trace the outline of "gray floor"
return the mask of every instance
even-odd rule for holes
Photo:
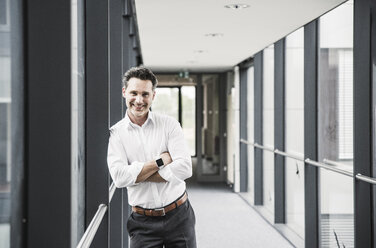
[[[262,247],[260,248],[276,247],[280,248],[293,246],[269,224],[250,206],[237,194],[232,192],[227,186],[220,184],[205,184],[189,183],[187,189],[190,201],[195,211],[196,217],[196,235],[199,248],[215,248],[228,247],[239,248]]]

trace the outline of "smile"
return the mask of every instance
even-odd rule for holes
[[[132,105],[134,108],[135,109],[138,111],[139,111],[143,110],[146,106],[147,105],[137,106],[133,104]]]

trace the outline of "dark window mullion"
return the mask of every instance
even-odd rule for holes
[[[255,55],[254,60],[254,142],[259,144],[263,144],[263,52],[261,51]],[[263,205],[263,150],[255,147],[254,150],[254,205]]]
[[[274,79],[274,110],[274,141],[275,145],[274,148],[285,152],[285,39],[281,39],[275,43],[274,50],[275,54]],[[285,223],[285,157],[281,155],[275,154],[274,167],[275,174],[274,178],[275,204],[274,203],[275,211],[275,223]]]
[[[372,28],[371,22],[376,18],[375,12],[371,12],[371,7],[376,7],[374,1],[364,0],[356,0],[354,3],[354,100],[354,175],[360,173],[366,176],[372,176],[372,159],[374,156],[374,149],[372,152],[372,121],[372,89],[372,63],[371,58],[376,59],[373,43],[374,45],[376,40],[375,28]],[[372,185],[362,181],[354,180],[354,193],[355,237],[355,247],[374,247],[373,225],[372,221],[374,217],[372,202]],[[372,24],[376,24],[374,20]]]
[[[304,158],[308,158],[317,162],[318,156],[317,118],[318,104],[317,100],[318,80],[318,21],[316,20],[304,26]],[[305,187],[304,193],[305,203],[305,248],[313,248],[320,247],[319,234],[319,217],[318,168],[317,168],[305,163],[304,179]]]
[[[179,121],[182,127],[183,127],[182,116],[183,107],[182,100],[182,95],[181,86],[177,87],[178,89],[178,111]]]

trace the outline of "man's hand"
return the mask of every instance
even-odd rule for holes
[[[164,165],[166,165],[172,162],[172,159],[169,153],[170,152],[165,152],[161,154],[160,157],[163,161]]]

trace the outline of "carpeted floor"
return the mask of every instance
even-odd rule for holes
[[[245,203],[243,199],[224,184],[199,184],[189,181],[187,189],[190,201],[195,211],[196,217],[196,232],[197,244],[199,248],[254,248],[275,248],[294,247],[282,236],[255,211],[252,207]]]

